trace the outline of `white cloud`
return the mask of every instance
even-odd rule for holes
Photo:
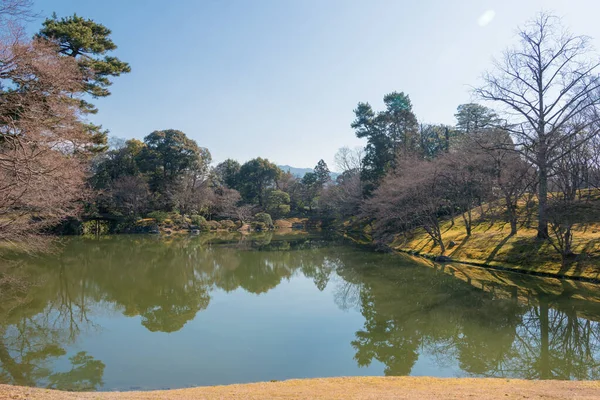
[[[496,14],[494,10],[487,10],[478,18],[477,22],[479,26],[484,27],[488,25],[488,24],[492,22]]]

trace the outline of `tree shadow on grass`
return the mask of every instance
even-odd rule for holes
[[[506,261],[512,264],[525,267],[530,263],[539,259],[539,255],[538,254],[543,245],[547,243],[544,239],[530,238],[522,238],[514,241],[506,253]]]
[[[584,272],[597,271],[594,276],[587,276],[596,279],[600,278],[600,259],[595,254],[598,240],[593,239],[587,241],[581,250],[575,255],[563,259],[561,267],[559,271],[560,274],[575,276],[582,276]]]
[[[489,255],[486,260],[487,261],[484,262],[489,263],[494,260],[497,254],[500,250],[507,242],[507,241],[514,235],[510,234],[504,238],[494,249]]]
[[[581,253],[573,257],[570,257],[563,260],[559,273],[565,275],[568,273],[569,276],[581,276],[584,271],[592,269],[598,270],[597,266],[598,266],[599,259],[592,259],[589,255],[585,253]],[[587,276],[596,279],[598,279],[600,275],[600,271],[593,276]]]
[[[504,230],[505,225],[506,227],[507,222],[499,221],[501,220],[497,220],[495,221],[491,221],[487,228],[484,229],[484,232],[488,232],[490,230],[495,227],[496,228],[500,231]]]
[[[428,252],[432,251],[436,246],[431,238],[429,238],[425,240],[423,245],[419,248],[415,249],[420,253],[424,251],[427,246],[429,246],[429,248]]]
[[[598,240],[589,240],[585,245],[581,253],[586,254],[590,254],[595,251],[595,247],[597,244]]]
[[[562,260],[562,264],[559,273],[563,275],[573,268],[572,275],[580,275],[584,266],[581,265],[583,260],[578,260],[579,256],[574,256]]]
[[[471,237],[472,236],[465,236],[458,245],[458,246],[452,248],[448,248],[448,250],[452,250],[451,254],[450,255],[451,257],[458,253],[463,246],[468,242]]]

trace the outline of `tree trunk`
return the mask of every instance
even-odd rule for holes
[[[514,204],[513,204],[511,196],[506,195],[505,198],[507,212],[511,228],[510,236],[511,235],[512,236],[517,234],[518,227],[517,214],[516,200]]]
[[[429,236],[430,236],[434,243],[439,245],[441,250],[441,254],[442,256],[445,252],[445,246],[442,239],[441,229],[439,228],[439,224],[436,222],[430,226],[424,225],[423,227]]]
[[[442,255],[444,254],[446,249],[445,250],[445,246],[441,237],[441,234],[438,240],[438,243],[440,247],[440,250]]]
[[[467,236],[471,236],[471,218],[470,211],[467,212],[462,214],[463,220],[465,225],[466,233]]]
[[[441,231],[440,227],[438,223],[436,223],[436,225],[434,228],[435,233],[437,237],[437,241],[439,246],[440,246],[441,254],[443,255],[445,252],[445,245],[444,245]]]
[[[572,255],[572,246],[571,248],[572,242],[572,231],[570,226],[569,226],[565,229],[564,240],[564,255],[567,257]]]
[[[540,239],[545,239],[549,238],[548,231],[547,200],[548,200],[548,174],[546,166],[540,166],[539,173],[538,201],[538,220],[537,237]]]
[[[517,234],[517,223],[516,218],[515,218],[512,216],[510,216],[510,222],[511,230],[510,235],[513,236]]]

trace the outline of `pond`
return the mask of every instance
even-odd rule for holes
[[[423,375],[445,377],[478,376],[573,379],[600,379],[600,288],[595,285],[533,277],[461,266],[426,264],[399,255],[375,253],[339,239],[305,234],[243,236],[235,234],[174,238],[142,236],[117,236],[92,239],[72,238],[51,255],[5,257],[0,268],[0,382],[72,390],[142,390],[316,377],[364,375]]]

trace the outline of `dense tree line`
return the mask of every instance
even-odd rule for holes
[[[315,167],[314,172],[308,173],[301,179],[283,171],[271,161],[258,157],[241,164],[236,160],[228,159],[212,167],[210,150],[199,146],[182,132],[175,130],[165,130],[152,132],[141,141],[133,139],[116,143],[113,148],[97,156],[94,160],[91,177],[89,182],[94,194],[84,215],[89,217],[116,216],[128,223],[144,217],[177,220],[182,224],[210,228],[209,221],[238,221],[242,223],[255,222],[261,230],[272,225],[272,219],[291,215],[307,215],[317,207],[319,197],[330,181],[330,171],[322,159]]]

